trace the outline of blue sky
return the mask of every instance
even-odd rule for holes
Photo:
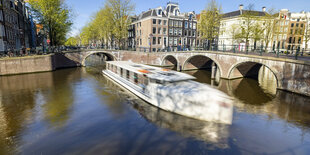
[[[222,7],[224,13],[237,10],[240,4],[246,6],[249,4],[254,4],[255,9],[260,10],[264,6],[268,8],[274,8],[279,10],[285,8],[290,10],[291,12],[310,11],[310,0],[217,0]],[[103,7],[105,0],[66,0],[67,4],[73,9],[75,16],[74,20],[74,24],[72,28],[71,35],[77,34],[79,29],[80,29],[89,21],[91,16],[102,7]],[[178,2],[180,5],[181,12],[194,11],[198,13],[206,7],[208,0],[173,0],[173,2]],[[135,14],[139,14],[143,11],[160,6],[165,6],[169,0],[131,0],[136,5]]]

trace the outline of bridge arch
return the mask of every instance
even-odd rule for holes
[[[102,55],[106,56],[106,61],[114,61],[118,59],[115,57],[115,56],[108,52],[102,51],[92,51],[94,52],[90,52],[85,55],[84,57],[83,55],[82,62],[82,66],[85,66],[86,65],[85,62],[88,57],[95,54],[104,54]]]
[[[204,55],[193,55],[185,60],[182,67],[182,70],[202,69],[212,69],[212,65],[213,61],[214,63],[217,67],[219,71],[219,77],[221,77],[223,75],[222,72],[223,71],[221,65],[220,67],[220,63],[216,60]]]
[[[165,67],[166,66],[173,66],[172,69],[173,70],[178,70],[179,66],[179,61],[175,56],[171,55],[168,55],[164,56],[164,57],[161,62],[161,66]]]
[[[239,62],[231,66],[231,67],[228,71],[228,79],[234,79],[246,77],[251,78],[258,79],[260,69],[263,67],[267,68],[273,75],[276,81],[277,87],[278,88],[282,87],[281,86],[281,82],[279,81],[280,77],[280,76],[276,69],[263,62],[249,61],[241,61],[243,62]]]

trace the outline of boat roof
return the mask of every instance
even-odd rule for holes
[[[128,61],[108,61],[107,63],[114,65],[138,74],[142,74],[145,75],[150,78],[153,79],[170,82],[182,81],[187,80],[191,80],[196,79],[196,78],[190,75],[183,73],[171,70],[158,67],[151,66],[147,65],[139,64]]]

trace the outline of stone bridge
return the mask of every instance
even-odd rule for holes
[[[72,52],[64,53],[65,59],[73,60],[78,66],[85,66],[85,61],[88,56],[95,54],[100,54],[105,56],[105,60],[110,61],[130,61],[138,63],[167,67],[176,70],[210,69],[212,72],[212,78],[219,78],[231,80],[244,77],[257,78],[261,68],[266,68],[269,72],[273,74],[277,82],[277,88],[279,89],[310,96],[310,62],[279,58],[267,57],[250,55],[218,52],[210,52],[206,51],[202,52],[167,52],[151,53],[128,51],[97,51],[92,51]]]

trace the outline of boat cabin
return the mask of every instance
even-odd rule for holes
[[[157,67],[150,66],[146,65],[138,64],[132,62],[124,61],[110,61],[106,63],[106,69],[116,74],[130,82],[141,87],[148,85],[150,83],[155,83],[164,85],[168,83],[174,83],[182,81],[192,80],[196,78],[192,76],[187,74],[174,71]]]

